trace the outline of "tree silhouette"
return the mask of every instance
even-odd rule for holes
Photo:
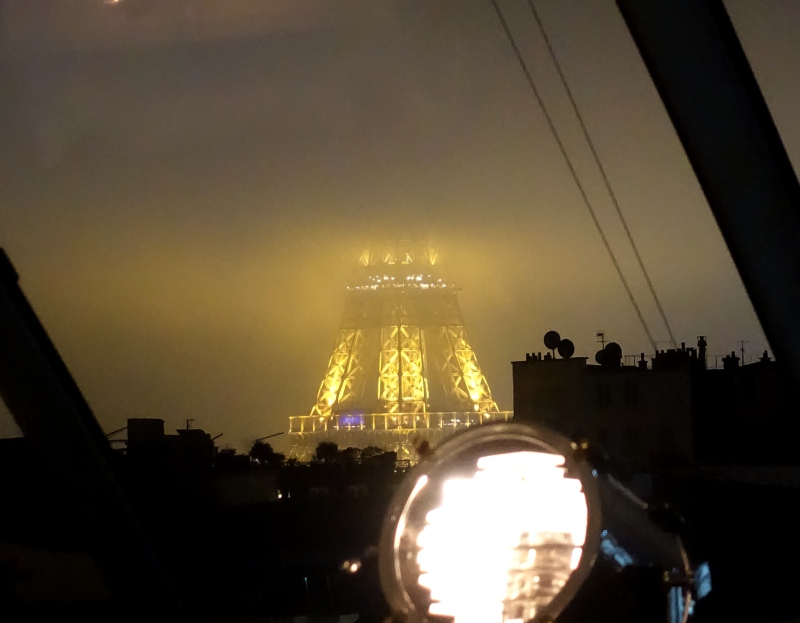
[[[260,463],[262,462],[266,462],[275,454],[274,450],[270,444],[262,441],[255,441],[251,447],[249,454],[251,459]]]
[[[367,460],[379,456],[385,452],[382,448],[375,446],[367,446],[361,450],[361,460]]]
[[[354,465],[360,462],[361,456],[361,449],[354,447],[348,447],[338,452],[337,462],[338,462],[344,465]]]
[[[278,469],[283,465],[285,458],[284,454],[276,453],[269,443],[261,441],[255,441],[251,447],[249,454],[250,458],[258,464],[265,465]]]
[[[318,444],[313,457],[315,461],[325,463],[335,463],[339,456],[339,449],[336,443],[327,441],[323,441]]]
[[[246,469],[249,465],[249,458],[245,455],[236,453],[235,449],[231,448],[224,448],[219,450],[218,449],[214,462],[214,467],[223,470],[235,470]]]

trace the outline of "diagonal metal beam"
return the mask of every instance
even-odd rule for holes
[[[103,571],[118,601],[117,610],[120,614],[150,616],[178,613],[177,601],[149,543],[141,529],[110,468],[112,449],[79,389],[18,284],[18,276],[4,251],[0,248],[0,394],[19,427],[42,459],[52,467],[54,475],[67,487],[77,512],[81,512],[93,555]]]
[[[617,0],[618,6],[668,112],[713,213],[776,358],[787,368],[800,388],[800,212],[800,185],[772,118],[732,24],[721,0]]]

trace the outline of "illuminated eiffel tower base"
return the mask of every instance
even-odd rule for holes
[[[415,444],[423,439],[434,445],[456,430],[511,418],[511,412],[499,411],[467,337],[457,298],[459,289],[440,275],[438,268],[438,256],[431,246],[400,243],[378,250],[364,251],[356,277],[347,288],[345,308],[336,343],[314,405],[309,415],[289,418],[289,431],[292,442],[291,455],[301,460],[309,460],[320,441],[333,441],[341,448],[374,446],[398,452],[398,459],[415,461]]]

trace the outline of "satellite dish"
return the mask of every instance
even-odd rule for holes
[[[572,341],[568,339],[564,339],[559,342],[557,349],[558,353],[562,358],[567,359],[573,356],[575,351],[575,347]]]
[[[615,342],[610,342],[604,347],[605,355],[605,365],[616,366],[620,364],[622,357],[622,350],[619,344]]]
[[[551,330],[546,333],[544,337],[544,343],[546,347],[551,350],[556,350],[559,346],[561,339],[559,333]]]
[[[607,357],[607,353],[605,349],[602,349],[596,352],[595,359],[596,363],[602,366],[606,365]]]

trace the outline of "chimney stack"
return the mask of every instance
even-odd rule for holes
[[[726,370],[737,369],[739,366],[740,358],[736,355],[735,351],[732,351],[731,354],[723,358],[723,369]]]
[[[707,345],[706,336],[698,336],[697,344],[699,353],[699,357],[703,370],[707,369]]]

